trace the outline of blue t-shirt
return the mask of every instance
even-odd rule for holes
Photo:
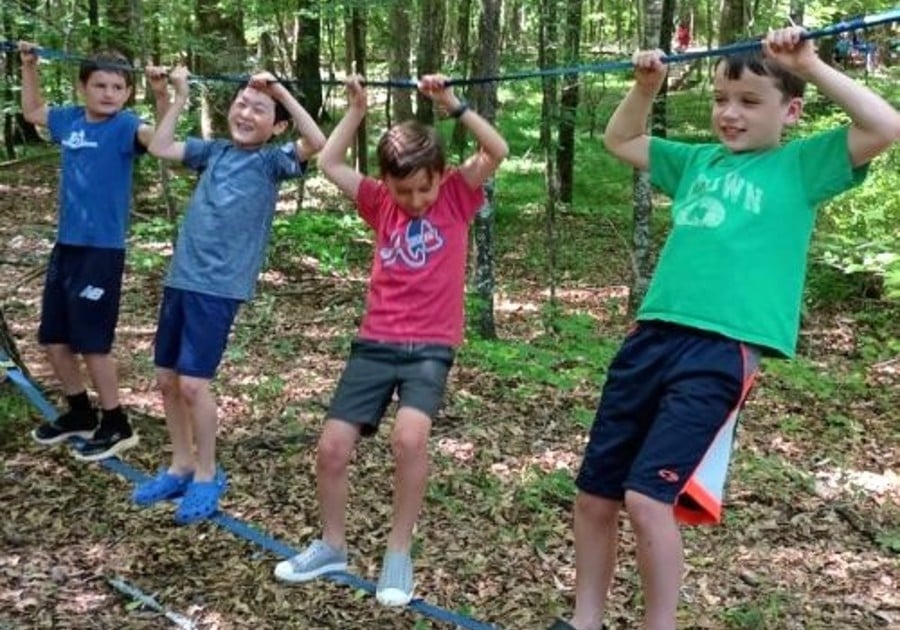
[[[246,151],[225,140],[206,141],[190,137],[186,142],[183,164],[202,173],[183,220],[165,284],[170,287],[243,301],[253,296],[275,210],[279,183],[283,180],[300,176],[305,172],[306,163],[299,163],[294,143]]]
[[[105,248],[124,249],[129,222],[134,159],[145,151],[136,138],[142,122],[133,112],[121,111],[103,121],[91,122],[86,119],[84,106],[67,106],[49,108],[48,127],[53,142],[61,145],[61,174],[59,190],[59,216],[57,241],[62,244]]]

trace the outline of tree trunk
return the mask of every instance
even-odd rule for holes
[[[366,68],[366,32],[365,27],[366,11],[364,7],[353,6],[349,10],[346,38],[347,42],[347,59],[348,63],[347,74],[356,73],[365,76]],[[366,119],[364,118],[358,128],[353,153],[357,170],[364,174],[368,173],[368,148]]]
[[[15,76],[18,59],[18,54],[8,50],[4,55],[4,78],[2,96],[3,118],[3,137],[6,160],[12,160],[16,159],[15,138],[15,116],[14,112],[20,108],[13,92],[13,85],[17,83]],[[4,2],[0,8],[0,23],[2,27],[3,37],[8,41],[16,41],[12,17],[9,5]]]
[[[542,101],[540,135],[540,143],[545,157],[545,182],[547,194],[545,210],[545,225],[547,249],[547,263],[550,315],[547,321],[551,330],[556,330],[556,263],[557,245],[555,229],[556,212],[559,195],[559,183],[555,166],[555,146],[553,140],[553,128],[557,118],[557,81],[555,76],[543,76],[542,81]],[[556,48],[558,40],[556,0],[541,0],[541,17],[539,25],[538,59],[541,69],[552,68],[557,64]]]
[[[194,66],[197,74],[204,75],[234,73],[245,66],[246,57],[242,10],[231,3],[221,3],[216,0],[196,0],[195,10],[196,22],[196,42]],[[235,89],[235,84],[220,82],[204,83],[201,99],[201,129],[203,137],[209,138],[217,134],[223,134],[227,129],[227,114]]]
[[[99,12],[98,0],[88,0],[88,7],[89,39],[92,51],[95,51],[101,47]]]
[[[104,31],[103,46],[121,53],[128,59],[130,63],[134,63],[136,50],[134,36],[137,31],[135,22],[132,13],[132,6],[129,0],[110,0],[106,6],[106,27]],[[133,107],[135,103],[135,91],[133,89],[125,106]],[[137,83],[139,77],[133,74],[132,79]]]
[[[410,56],[411,52],[411,29],[410,4],[404,0],[395,0],[392,4],[390,10],[390,28],[392,43],[389,52],[389,73],[392,78],[407,78],[411,76]],[[392,119],[388,124],[393,124],[413,118],[412,101],[412,91],[407,89],[399,89],[389,91],[392,108]]]
[[[417,53],[417,76],[422,76],[440,71],[442,63],[442,45],[444,34],[444,25],[446,13],[445,0],[421,0],[421,10],[419,26],[419,37]],[[419,121],[426,124],[432,124],[435,118],[431,100],[417,91],[416,98],[416,116]]]
[[[320,72],[321,40],[321,26],[320,5],[318,0],[299,0],[297,5],[299,34],[297,38],[297,53],[294,63],[294,71],[299,83],[297,90],[300,101],[306,110],[317,122],[321,122],[323,99]]]
[[[19,353],[13,336],[7,324],[1,307],[0,310],[0,348],[5,352],[8,357],[14,361],[26,377],[31,378],[23,362]]]
[[[748,4],[749,0],[722,0],[719,28],[719,44],[723,45],[735,42],[745,38],[747,34],[747,15],[749,7]]]
[[[652,203],[652,191],[648,172],[635,169],[633,173],[633,231],[632,236],[634,277],[629,295],[629,313],[635,313],[646,292],[652,273],[650,245],[650,221],[653,208]],[[662,0],[644,0],[645,27],[642,49],[650,49],[664,46],[669,47],[669,43],[661,41],[664,9]],[[665,105],[663,99],[661,119],[665,119]],[[665,99],[664,92],[660,98]],[[654,110],[658,107],[654,102]]]
[[[790,5],[790,18],[796,25],[801,26],[803,25],[805,8],[804,0],[791,0]]]
[[[579,76],[575,74],[564,75],[562,90],[558,136],[559,142],[556,154],[559,183],[559,199],[565,203],[572,203],[575,150],[575,133],[579,95]],[[563,47],[565,56],[564,65],[571,66],[578,63],[579,58],[583,0],[566,0],[565,35]]]
[[[472,4],[472,0],[459,0],[457,7],[456,37],[455,62],[462,70],[465,75],[465,70],[468,66],[470,41],[470,28]]]
[[[494,181],[492,177],[485,185],[486,203],[476,217],[474,224],[474,236],[476,251],[475,281],[478,298],[479,311],[477,316],[479,334],[486,339],[496,339],[496,331],[494,317],[494,213],[493,209],[494,197]],[[501,0],[482,0],[478,32],[478,52],[473,63],[473,72],[478,76],[489,76],[497,74],[499,67]],[[484,118],[493,124],[496,118],[497,100],[497,84],[493,82],[474,86],[471,91],[472,104]]]

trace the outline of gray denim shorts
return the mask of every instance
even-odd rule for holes
[[[375,433],[384,414],[396,390],[400,407],[411,407],[433,418],[440,407],[446,386],[447,378],[456,354],[452,347],[438,344],[385,342],[357,339],[352,342],[350,356],[339,381],[328,411],[328,417],[360,425],[362,436],[369,436]]]

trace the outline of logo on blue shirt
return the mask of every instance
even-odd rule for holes
[[[85,140],[85,134],[84,130],[73,130],[67,139],[62,140],[61,144],[70,149],[93,148],[97,147],[98,143],[94,141]]]
[[[399,260],[411,268],[421,268],[427,263],[429,254],[443,248],[444,240],[438,231],[427,219],[419,218],[410,220],[405,229],[395,231],[390,238],[390,245],[380,249],[379,254],[385,266],[392,266]]]

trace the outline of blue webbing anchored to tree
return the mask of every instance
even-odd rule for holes
[[[301,552],[289,545],[276,539],[254,526],[224,512],[220,511],[208,520],[221,528],[262,548],[284,560]],[[49,421],[55,420],[59,412],[46,399],[38,388],[22,372],[6,353],[0,350],[0,366],[5,372],[6,377],[19,388],[26,397],[41,413]],[[412,600],[407,606],[410,610],[440,622],[448,623],[469,630],[499,630],[498,626],[479,621],[463,614],[443,609],[418,598]],[[97,462],[103,467],[125,478],[135,484],[148,480],[149,476],[114,457]],[[373,583],[358,576],[345,572],[336,572],[321,576],[321,578],[375,595],[376,588]]]
[[[470,85],[545,77],[591,73],[595,74],[626,70],[633,67],[632,61],[612,61],[606,62],[508,73],[491,76],[463,78],[452,78],[446,83],[451,86]],[[890,10],[841,22],[805,33],[803,39],[816,39],[838,35],[842,33],[900,21],[900,7]],[[711,57],[718,57],[761,49],[761,40],[755,39],[714,48],[667,55],[662,58],[665,63],[676,63]],[[190,80],[194,82],[221,82],[244,83],[250,76],[246,74],[216,74],[212,75],[191,75]],[[365,80],[365,85],[372,87],[397,88],[415,88],[419,85],[416,79]],[[38,47],[36,51],[40,57],[81,63],[89,58],[84,56]],[[317,84],[322,85],[343,85],[343,81],[331,79],[322,79],[315,81],[282,78],[278,80],[289,85]],[[144,69],[124,64],[102,64],[111,69],[142,73]],[[0,51],[13,52],[18,50],[17,42],[0,41]]]

